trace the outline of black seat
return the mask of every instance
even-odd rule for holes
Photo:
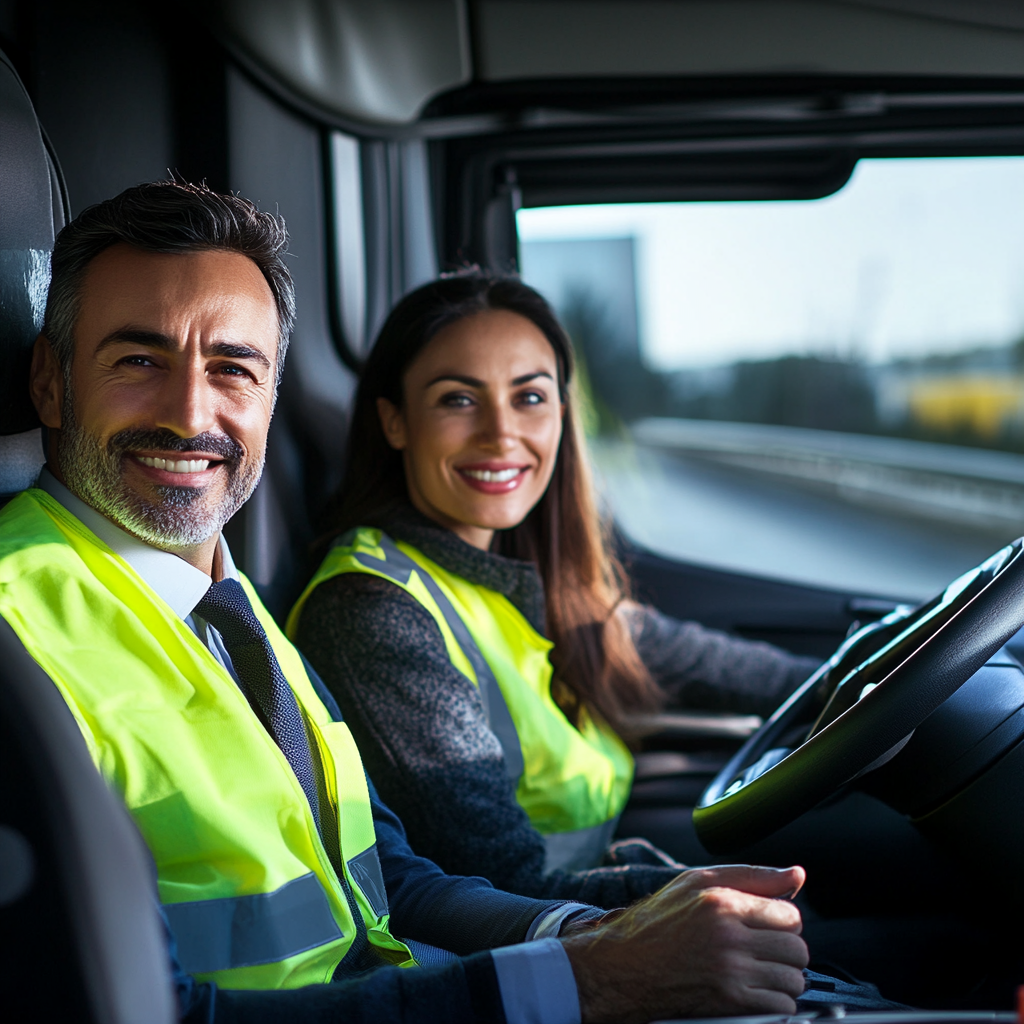
[[[55,686],[26,652],[11,627],[0,619],[0,1019],[123,1024],[170,1024],[177,1016],[163,928],[155,904],[155,887],[149,854],[120,801],[109,791],[91,760],[78,727]],[[28,360],[44,307],[53,238],[65,220],[59,173],[46,148],[29,97],[9,61],[0,52],[0,492],[8,495],[32,484],[42,462],[40,428],[27,395]]]
[[[41,325],[49,276],[49,258],[55,235],[67,219],[62,184],[55,161],[51,158],[28,96],[10,61],[0,51],[0,496],[8,496],[30,485],[43,462],[40,425],[28,396],[27,377],[32,345]]]

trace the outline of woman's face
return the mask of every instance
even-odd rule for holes
[[[562,429],[563,408],[558,393],[556,356],[546,336],[527,318],[505,310],[488,310],[463,319],[439,331],[408,368],[403,381],[403,408],[399,409],[386,399],[378,399],[378,409],[387,442],[403,453],[408,492],[414,506],[476,547],[488,549],[495,530],[510,528],[521,522],[542,496],[554,470]]]

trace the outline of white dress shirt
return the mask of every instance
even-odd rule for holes
[[[580,1024],[580,1009],[574,976],[567,956],[557,936],[567,914],[584,906],[570,903],[540,915],[531,925],[525,943],[492,950],[503,1006],[508,1024]],[[238,681],[231,659],[217,630],[193,612],[213,582],[210,576],[173,553],[161,551],[125,531],[70,492],[45,466],[35,484],[73,515],[137,572],[159,597],[189,625],[219,663]],[[239,575],[223,535],[218,544],[223,579],[237,579]]]

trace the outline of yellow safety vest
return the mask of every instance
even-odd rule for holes
[[[409,544],[394,541],[377,529],[361,528],[343,536],[330,552],[291,613],[286,630],[294,636],[303,605],[315,586],[346,571],[368,573],[393,581],[431,613],[443,636],[451,663],[478,687],[492,730],[500,741],[517,801],[546,841],[545,870],[579,870],[599,865],[630,792],[634,762],[627,747],[609,725],[584,713],[579,730],[571,724],[551,696],[552,667],[548,655],[553,644],[538,633],[504,595],[466,580],[442,568]]]
[[[135,570],[44,491],[25,491],[0,511],[0,612],[38,663],[58,687],[80,727],[94,761],[108,782],[120,793],[155,858],[160,896],[175,935],[183,968],[227,988],[289,988],[330,981],[357,931],[346,895],[319,834],[307,798],[286,758],[257,718],[238,686],[183,620],[142,580]],[[332,721],[308,679],[299,654],[278,629],[246,579],[241,581],[300,705],[322,761],[328,798],[337,813],[340,849],[335,852],[370,941],[385,962],[414,966],[409,948],[389,935],[387,902],[376,851],[371,808],[361,761],[346,724]]]

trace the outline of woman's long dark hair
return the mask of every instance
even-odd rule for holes
[[[446,326],[487,310],[507,310],[529,319],[548,339],[557,357],[559,394],[565,405],[563,432],[552,478],[541,500],[517,527],[495,533],[492,550],[503,555],[536,563],[545,587],[548,637],[555,644],[550,658],[555,669],[552,695],[571,721],[579,727],[584,707],[596,712],[621,731],[625,714],[658,707],[661,693],[639,658],[623,615],[615,613],[628,592],[626,575],[611,549],[595,503],[573,400],[573,354],[570,340],[543,296],[516,278],[492,277],[476,271],[441,278],[409,293],[395,306],[382,328],[362,372],[355,403],[344,480],[328,515],[330,539],[356,526],[379,526],[391,510],[408,501],[402,454],[389,446],[378,418],[377,399],[382,397],[402,408],[404,373],[429,341]]]

